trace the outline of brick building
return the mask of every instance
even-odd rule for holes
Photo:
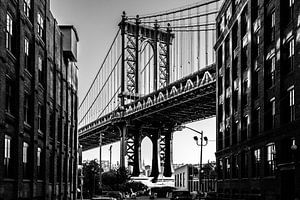
[[[6,200],[15,199],[76,199],[77,185],[77,100],[77,71],[76,60],[78,36],[74,26],[59,26],[49,10],[50,4],[49,0],[8,0],[0,2],[0,132],[0,199]]]
[[[270,199],[293,200],[297,197],[300,198],[300,155],[299,151],[300,139],[300,52],[299,31],[300,1],[288,0],[225,0],[217,18],[217,40],[215,46],[217,58],[217,148],[216,156],[218,169],[218,192],[220,197],[235,199]]]

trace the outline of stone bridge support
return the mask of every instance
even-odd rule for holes
[[[173,144],[172,139],[173,141],[173,135],[172,130],[168,130],[164,132],[164,150],[163,171],[163,175],[166,177],[171,177],[173,170]]]

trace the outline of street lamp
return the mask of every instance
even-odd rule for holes
[[[198,131],[192,128],[185,126],[182,125],[175,127],[176,132],[177,131],[181,131],[185,128],[186,128],[195,132],[199,134],[200,134],[201,138],[200,136],[200,145],[199,142],[199,138],[196,136],[193,137],[196,142],[197,145],[200,146],[200,158],[199,175],[199,193],[201,190],[201,179],[202,163],[202,158],[203,146],[206,146],[208,143],[208,139],[205,135],[205,137],[203,137],[203,131]],[[203,144],[203,139],[205,142],[205,144]]]
[[[111,172],[111,168],[112,154],[112,146],[111,144],[109,148],[110,154],[110,160],[109,165],[109,169]]]

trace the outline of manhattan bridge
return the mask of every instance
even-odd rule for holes
[[[215,19],[221,4],[221,0],[206,0],[196,4],[176,9],[149,15],[129,16],[124,12],[120,21],[118,30],[106,56],[79,107],[79,141],[85,150],[120,141],[120,166],[132,166],[132,176],[139,176],[141,164],[141,142],[144,137],[149,137],[152,143],[152,169],[151,176],[157,177],[160,172],[165,176],[172,176],[172,134],[178,125],[213,117],[215,113],[216,101],[215,53],[213,48],[215,41],[216,31]]]

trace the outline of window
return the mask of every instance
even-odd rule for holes
[[[183,176],[182,174],[183,180],[183,187],[185,187],[185,173],[183,171]]]
[[[268,40],[269,44],[270,44],[274,42],[275,40],[275,12],[273,12],[268,16],[267,17],[267,23],[266,21],[267,26],[266,33],[266,37],[269,41]]]
[[[30,16],[30,5],[31,1],[29,0],[24,0],[24,13],[27,18],[31,17]]]
[[[227,63],[229,58],[230,58],[230,40],[229,35],[225,40],[225,59],[226,65],[229,64]]]
[[[61,78],[60,76],[57,76],[56,83],[57,85],[56,90],[57,94],[56,98],[58,106],[59,105],[61,105],[61,93],[62,89]]]
[[[259,7],[259,0],[253,0],[253,5],[252,3],[253,6],[251,10],[252,10],[252,14],[254,20],[255,19],[258,17]]]
[[[225,26],[224,20],[224,16],[223,15],[220,19],[219,23],[218,21],[218,25],[217,27],[218,29],[217,28],[218,36],[220,36],[224,30]]]
[[[223,147],[223,128],[222,126],[222,131],[219,131],[218,136],[218,150],[221,150]],[[223,127],[223,124],[222,125]]]
[[[230,128],[228,124],[228,127],[225,128],[225,147],[229,147],[230,145]]]
[[[247,178],[248,176],[248,162],[247,155],[246,151],[243,150],[241,153],[241,174],[242,178]]]
[[[236,48],[238,44],[238,23],[236,22],[233,27],[232,30],[232,50],[234,51]]]
[[[238,109],[238,90],[234,90],[233,93],[232,97],[233,105],[232,111],[234,115],[237,111]]]
[[[266,66],[266,88],[269,88],[275,85],[275,56],[272,56],[268,61],[267,59]]]
[[[241,20],[241,24],[242,28],[241,33],[242,38],[247,34],[248,30],[249,26],[248,28],[249,19],[247,6],[246,5],[242,13]]]
[[[253,71],[252,86],[253,90],[252,88],[253,98],[257,99],[255,98],[258,98],[259,94],[258,96],[259,90],[259,70],[257,69]]]
[[[267,156],[266,171],[266,175],[269,176],[273,176],[275,172],[275,157],[276,153],[275,144],[273,143],[271,143],[266,146],[267,150]]]
[[[242,120],[242,124],[241,137],[241,141],[245,141],[247,139],[248,133],[248,115],[244,115],[246,116],[243,116]]]
[[[39,146],[37,149],[37,173],[38,179],[41,179],[42,177],[42,173],[41,158],[42,150]]]
[[[39,14],[38,12],[37,17],[37,21],[38,27],[37,25],[38,28],[37,33],[38,31],[38,35],[42,38],[43,38],[43,34],[44,24],[44,20],[40,12]]]
[[[289,97],[289,118],[290,122],[294,121],[295,119],[295,93],[294,86],[293,86],[288,89]]]
[[[293,19],[294,9],[294,0],[282,0],[280,5],[282,10],[281,12],[282,14],[282,25],[284,26],[288,26]]]
[[[6,19],[6,49],[10,51],[11,52],[13,52],[13,23],[12,16],[8,13],[7,12]]]
[[[6,81],[6,104],[5,109],[6,107],[6,112],[11,113],[9,114],[13,114],[12,110],[13,106],[13,95],[12,82],[11,80],[7,78]]]
[[[218,161],[218,179],[223,179],[223,161],[224,160],[220,159]]]
[[[242,151],[241,154],[241,174],[242,178],[247,178],[248,176],[248,160],[246,151]]]
[[[24,142],[23,143],[23,163],[27,163],[28,161],[28,151],[27,153],[28,147],[28,143]]]
[[[49,77],[49,90],[50,96],[52,99],[54,95],[53,91],[54,93],[54,84],[53,86],[54,82],[53,74],[54,74],[52,67],[50,70]]]
[[[29,173],[28,158],[28,148],[29,146],[27,142],[23,142],[23,176],[24,178],[28,178],[29,177]]]
[[[232,158],[232,178],[238,178],[238,173],[239,169],[238,162],[238,155],[233,155]]]
[[[52,108],[50,111],[50,137],[54,138],[55,136],[55,112]]]
[[[256,108],[253,113],[253,116],[252,121],[253,119],[252,126],[252,137],[257,136],[260,131],[260,108]]]
[[[225,15],[225,25],[226,23],[225,27],[227,25],[231,18],[232,14],[232,5],[230,4],[227,9]]]
[[[7,135],[5,135],[4,150],[4,166],[5,174],[4,172],[5,177],[9,177],[10,176],[12,172],[11,169],[12,165],[10,161],[11,159],[11,137]]]
[[[57,177],[56,178],[57,182],[60,182],[61,178],[61,172],[62,174],[61,170],[61,166],[62,168],[61,163],[61,156],[57,156],[57,165],[56,163],[57,171]]]
[[[271,119],[272,124],[272,128],[276,127],[275,126],[275,115],[276,109],[275,102],[275,98],[272,98],[270,101],[272,112],[272,116],[271,117],[272,121]]]
[[[289,0],[289,20],[292,20],[293,19],[294,7],[294,0]]]
[[[37,114],[38,120],[38,130],[41,131],[42,131],[42,107],[39,103],[38,106],[38,116]]]
[[[39,84],[40,82],[43,86],[44,82],[44,78],[43,65],[43,60],[41,56],[38,56],[38,76]]]
[[[24,97],[24,122],[27,124],[29,124],[29,99],[28,95],[25,94]]]
[[[275,124],[275,114],[276,110],[275,99],[274,97],[268,102],[267,103],[265,110],[266,114],[265,112],[265,130],[268,131],[270,129],[274,128]]]
[[[284,74],[288,74],[288,73],[293,71],[294,69],[294,49],[295,41],[296,40],[292,39],[291,40],[287,42],[283,48],[283,54],[282,70]]]
[[[253,152],[253,168],[252,166],[253,172],[253,177],[259,177],[260,175],[261,158],[261,150],[259,149],[255,149]]]
[[[254,60],[255,59],[258,57],[259,53],[259,49],[260,39],[259,32],[258,32],[254,34],[253,35],[253,45],[252,50]]]
[[[230,177],[231,169],[230,160],[228,156],[226,159],[225,157],[225,179],[229,179]]]
[[[218,50],[218,69],[222,68],[223,62],[223,55],[222,46],[220,46],[220,48]]]
[[[24,41],[24,68],[27,69],[28,69],[29,65],[29,42],[28,38],[25,38]]]
[[[242,106],[245,107],[248,103],[248,79],[244,79],[246,80],[243,80],[242,87],[243,91],[242,89]]]
[[[241,62],[241,67],[242,71],[245,71],[247,69],[248,65],[248,54],[249,56],[248,51],[248,47],[246,44],[246,46],[242,48],[242,51],[241,55],[242,53]]]
[[[239,121],[235,121],[233,122],[232,133],[232,145],[233,145],[237,144],[237,140],[238,128]]]

